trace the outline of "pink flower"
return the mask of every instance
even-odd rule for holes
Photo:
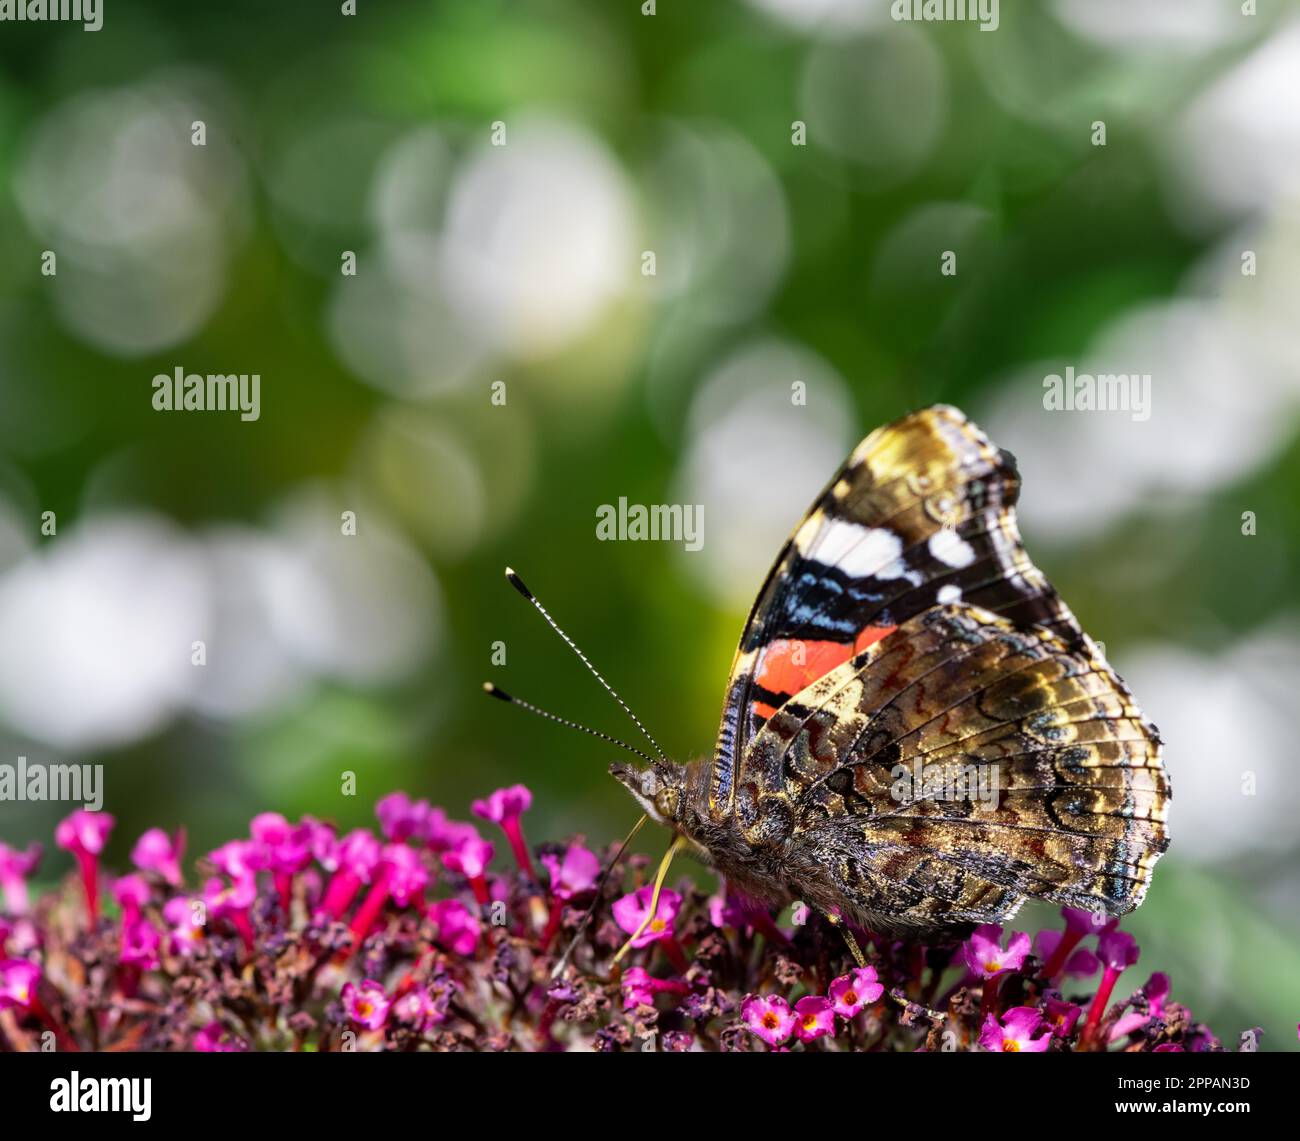
[[[137,918],[133,921],[123,924],[120,958],[123,963],[132,965],[144,970],[156,970],[159,965],[158,949],[161,943],[161,937],[156,928],[145,918]]]
[[[24,957],[41,948],[42,936],[37,924],[28,916],[18,916],[2,921],[8,928],[7,933],[0,931],[0,958],[4,957],[4,947],[8,946],[10,954],[14,957]]]
[[[1096,1037],[1111,994],[1119,975],[1128,967],[1135,964],[1139,957],[1139,948],[1132,936],[1111,927],[1105,930],[1098,940],[1098,955],[1103,965],[1102,977],[1088,1011],[1087,1018],[1081,1038],[1081,1045],[1091,1044]]]
[[[256,898],[256,882],[250,877],[246,876],[235,879],[232,883],[228,884],[219,877],[209,877],[204,887],[204,902],[211,918],[218,919],[230,917],[238,913],[246,912]]]
[[[56,841],[59,846],[73,853],[78,862],[85,894],[88,918],[92,926],[97,922],[99,913],[98,884],[98,858],[104,847],[115,820],[108,813],[78,809],[58,824],[56,831]]]
[[[672,937],[672,926],[681,905],[682,897],[671,889],[663,889],[660,894],[656,913],[644,930],[632,943],[633,947],[640,948],[658,940]],[[635,933],[648,914],[654,889],[648,885],[632,893],[623,896],[613,904],[613,915],[620,928],[629,934]]]
[[[311,859],[312,829],[302,825],[291,825],[281,813],[261,813],[251,821],[250,832],[253,842],[261,848],[261,865],[280,875],[291,875],[301,870]]]
[[[430,905],[427,918],[437,927],[437,942],[450,951],[464,958],[474,954],[481,936],[482,925],[478,918],[459,900],[445,898]]]
[[[709,912],[710,922],[715,928],[741,929],[746,923],[746,913],[732,893],[711,895],[707,904]]]
[[[1151,1022],[1162,1017],[1170,989],[1170,979],[1164,972],[1154,972],[1142,990],[1142,997],[1147,1008],[1147,1012],[1130,1011],[1119,1018],[1110,1032],[1109,1041],[1114,1042],[1142,1029]]]
[[[366,829],[357,829],[333,844],[329,858],[335,870],[320,905],[320,910],[338,920],[350,904],[363,883],[369,883],[382,858],[382,849],[378,840]]]
[[[1089,934],[1097,933],[1114,926],[1114,921],[1104,919],[1099,913],[1088,910],[1063,906],[1060,913],[1066,924],[1066,934],[1083,937]]]
[[[24,853],[0,842],[0,887],[3,891],[9,912],[15,915],[26,914],[29,904],[26,879],[35,869],[41,857],[42,849],[40,843],[32,843]]]
[[[540,859],[549,876],[551,892],[549,916],[541,938],[542,949],[547,949],[561,925],[565,903],[594,889],[599,879],[600,867],[597,857],[582,845],[575,843],[568,846],[562,858],[552,852],[545,852]]]
[[[143,871],[158,873],[169,885],[178,886],[181,881],[180,861],[184,850],[185,838],[183,830],[178,831],[174,839],[160,828],[151,828],[142,834],[132,851],[131,858],[134,864]]]
[[[421,895],[429,880],[429,872],[419,852],[401,843],[384,846],[383,859],[386,869],[389,894],[399,907],[407,907]]]
[[[624,1010],[630,1010],[642,1005],[654,1005],[655,996],[660,993],[669,993],[681,996],[689,993],[690,987],[681,979],[659,979],[652,976],[643,967],[631,967],[624,972],[620,981]]]
[[[142,908],[149,900],[151,893],[148,883],[139,875],[129,875],[118,878],[113,885],[113,894],[114,898],[123,911],[124,924],[128,924],[137,919]]]
[[[427,846],[436,853],[440,853],[457,848],[468,839],[479,837],[476,827],[470,823],[450,820],[441,808],[432,808],[427,823]]]
[[[385,1024],[391,1003],[381,983],[367,979],[357,984],[349,982],[342,987],[341,998],[345,1012],[350,1020],[368,1030],[377,1030]]]
[[[563,860],[550,852],[541,856],[541,862],[546,869],[549,877],[552,893],[557,899],[568,900],[594,889],[600,873],[600,863],[596,856],[586,848],[576,843],[570,845],[564,854]]]
[[[251,877],[266,867],[265,854],[263,847],[249,840],[232,840],[210,853],[208,858],[218,869],[232,878],[240,878]]]
[[[193,1049],[198,1052],[242,1052],[248,1049],[247,1043],[230,1031],[219,1022],[211,1021],[196,1033],[193,1040]]]
[[[421,1029],[445,1020],[445,1015],[437,1009],[425,987],[417,986],[392,1003],[392,1014],[395,1020],[401,1023]]]
[[[392,1015],[396,1021],[407,1025],[422,1026],[432,1006],[427,993],[422,987],[417,986],[406,994],[397,999],[392,1006]]]
[[[461,874],[470,879],[482,877],[494,854],[493,844],[475,836],[466,838],[454,848],[442,853],[442,862],[447,869]]]
[[[656,992],[653,985],[655,981],[648,971],[640,967],[632,967],[625,970],[619,984],[623,995],[625,1010],[634,1009],[640,1005],[653,1005]]]
[[[163,906],[163,916],[171,928],[169,934],[169,947],[173,953],[185,956],[192,954],[204,940],[204,926],[199,920],[203,913],[204,906],[199,900],[177,895]]]
[[[300,825],[306,832],[312,857],[327,871],[334,872],[337,867],[337,830],[333,824],[319,820],[309,815],[303,815]]]
[[[469,834],[463,834],[456,846],[441,852],[441,860],[448,870],[462,874],[468,881],[479,905],[485,907],[492,901],[485,875],[486,868],[494,856],[493,846],[480,838],[471,825]]]
[[[1015,1007],[1006,1011],[1001,1020],[991,1015],[985,1018],[979,1041],[984,1049],[996,1052],[1043,1052],[1047,1050],[1052,1036],[1050,1030],[1037,1038],[1032,1037],[1042,1025],[1042,1019],[1036,1009],[1031,1007]]]
[[[1098,955],[1105,969],[1118,973],[1137,962],[1141,951],[1132,935],[1116,930],[1112,930],[1104,933],[1098,940]]]
[[[426,839],[432,811],[428,802],[424,800],[414,801],[404,792],[396,791],[380,799],[376,804],[376,814],[384,834],[391,842],[399,842],[413,837],[422,841]]]
[[[724,883],[722,892],[709,898],[708,907],[710,922],[716,928],[729,928],[747,932],[758,931],[774,944],[782,946],[788,945],[790,940],[786,934],[772,919],[766,905],[745,896]],[[808,912],[805,905],[796,905],[792,912],[792,917],[796,927],[806,921]]]
[[[827,999],[819,996],[810,995],[797,1000],[794,1010],[796,1019],[795,1034],[801,1041],[808,1042],[834,1033],[834,1021],[835,1009]]]
[[[229,887],[218,877],[210,877],[204,886],[204,901],[211,920],[228,919],[238,932],[247,950],[251,951],[256,943],[248,910],[256,898],[256,883],[252,874],[237,877]]]
[[[0,1011],[14,1007],[26,1009],[32,1006],[36,997],[36,990],[41,974],[40,967],[25,959],[0,960]]]
[[[976,928],[969,939],[962,945],[962,955],[970,971],[986,979],[991,979],[1005,972],[1018,970],[1022,967],[1030,949],[1031,941],[1028,933],[1014,933],[1011,937],[1007,949],[1003,950],[1000,944],[1003,932],[1002,926],[995,924],[985,924]]]
[[[366,829],[358,829],[349,833],[337,844],[336,857],[339,869],[350,873],[362,882],[369,882],[383,855],[383,849],[376,837]]]
[[[96,856],[102,852],[115,821],[111,814],[79,808],[58,824],[56,831],[56,841],[61,848],[76,853],[81,852]]]
[[[791,1011],[786,1000],[778,995],[747,997],[742,1005],[741,1013],[742,1019],[752,1032],[773,1047],[778,1047],[788,1040],[795,1031],[797,1018]]]
[[[420,903],[429,875],[420,853],[402,843],[392,843],[384,846],[377,874],[369,891],[354,915],[350,927],[352,933],[354,951],[361,948],[390,897],[401,907]]]
[[[522,784],[516,785],[494,791],[488,798],[474,800],[471,805],[472,812],[481,818],[500,825],[505,823],[508,819],[517,819],[532,806],[532,792]]]
[[[475,815],[498,824],[506,834],[518,867],[531,881],[536,878],[522,828],[521,816],[532,805],[532,794],[526,786],[519,784],[510,787],[496,790],[485,800],[474,800],[470,808]]]
[[[1045,978],[1054,978],[1063,972],[1066,976],[1084,978],[1093,976],[1100,968],[1100,962],[1094,953],[1085,948],[1080,948],[1065,956],[1060,953],[1063,943],[1071,938],[1070,934],[1051,930],[1042,930],[1034,937],[1034,946],[1037,954],[1045,963],[1055,965],[1049,974],[1046,965],[1042,973]],[[1072,940],[1069,945],[1075,945]]]
[[[1098,913],[1078,908],[1062,907],[1060,913],[1066,924],[1064,933],[1052,933],[1056,936],[1048,942],[1044,937],[1045,933],[1040,933],[1040,954],[1045,960],[1042,972],[1043,978],[1054,979],[1064,967],[1069,973],[1071,964],[1078,966],[1082,963],[1070,957],[1073,950],[1084,937],[1092,933],[1099,933],[1112,929],[1117,921],[1113,920],[1107,921]],[[1095,972],[1095,968],[1083,973],[1090,974]]]
[[[831,983],[828,993],[835,1012],[847,1019],[851,1019],[882,996],[884,988],[877,980],[877,972],[869,966],[852,970],[850,974],[838,977]]]
[[[1071,1036],[1079,1019],[1083,1012],[1081,1006],[1056,998],[1047,998],[1044,1004],[1045,1019],[1055,1037],[1066,1038]]]
[[[1094,953],[1085,948],[1079,948],[1070,955],[1064,966],[1064,972],[1068,977],[1087,978],[1097,973],[1101,965],[1100,961]]]

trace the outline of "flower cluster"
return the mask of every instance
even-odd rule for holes
[[[748,1027],[772,1048],[783,1051],[792,1035],[802,1042],[810,1042],[835,1034],[837,1014],[848,1032],[855,1017],[882,997],[884,990],[873,967],[866,966],[839,977],[831,983],[826,996],[808,994],[797,1000],[792,1009],[780,994],[748,997],[742,1007],[742,1017]]]
[[[1034,939],[1022,932],[1006,936],[999,924],[980,925],[961,945],[928,947],[862,934],[875,962],[832,981],[825,998],[789,969],[766,994],[746,997],[742,1010],[746,1027],[772,1050],[786,1050],[795,1040],[806,1044],[835,1037],[820,1048],[883,1050],[1027,1052],[1064,1051],[1218,1051],[1223,1046],[1181,1006],[1168,1001],[1170,981],[1159,971],[1123,1001],[1111,1003],[1120,975],[1138,961],[1139,950],[1133,937],[1116,929],[1118,921],[1073,908],[1063,908],[1064,931],[1043,930]],[[1095,951],[1081,944],[1095,934]]]
[[[1117,1001],[1116,984],[1138,960],[1138,946],[1115,922],[1066,908],[1063,930],[1005,935],[997,925],[980,926],[960,946],[919,946],[856,930],[868,963],[856,966],[839,931],[798,908],[792,927],[780,927],[766,910],[723,888],[711,896],[685,881],[654,894],[644,857],[632,856],[601,876],[608,858],[575,841],[529,847],[522,822],[533,796],[517,785],[473,803],[472,813],[503,835],[511,858],[502,861],[477,826],[397,791],[376,804],[378,827],[341,833],[326,821],[264,813],[251,820],[248,836],[229,841],[197,861],[196,875],[185,874],[185,835],[151,827],[130,848],[131,871],[117,875],[102,862],[115,821],[105,812],[76,811],[57,827],[55,842],[73,856],[77,873],[33,900],[28,884],[42,857],[39,845],[20,852],[0,843],[0,1050],[527,1050],[1217,1050],[1220,1043],[1170,997],[1170,979],[1159,972]]]

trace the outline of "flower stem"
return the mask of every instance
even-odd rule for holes
[[[491,900],[488,885],[485,877],[482,873],[469,877],[469,884],[476,900],[480,906],[485,909],[490,906]]]
[[[98,885],[98,856],[79,849],[76,853],[86,900],[87,913],[90,926],[93,927],[97,925],[99,914]]]
[[[982,990],[980,1016],[981,1024],[990,1015],[996,1018],[999,1012],[999,994],[1001,983],[1001,976],[997,975],[985,980]]]
[[[360,878],[348,870],[340,869],[332,877],[320,906],[321,910],[337,921],[354,899],[361,885]]]
[[[532,862],[529,850],[523,834],[522,825],[519,819],[516,817],[503,820],[501,826],[506,835],[520,871],[532,882],[537,882],[537,877]]]
[[[1106,965],[1099,986],[1088,1012],[1085,1026],[1080,1038],[1080,1050],[1092,1050],[1101,1021],[1120,971]]]
[[[675,937],[671,935],[659,941],[670,961],[678,972],[684,974],[689,970],[689,963],[679,943]]]
[[[231,913],[230,917],[244,944],[246,951],[251,955],[255,947],[255,936],[247,910],[241,910]]]
[[[380,873],[354,917],[350,928],[353,938],[353,954],[359,949],[368,935],[374,923],[387,901],[389,894],[389,876],[386,870]]]
[[[541,950],[544,952],[548,950],[561,924],[564,902],[558,898],[552,898],[549,916],[545,927],[540,937]]]
[[[1043,979],[1051,980],[1061,971],[1068,957],[1082,939],[1083,932],[1067,929],[1041,971]]]

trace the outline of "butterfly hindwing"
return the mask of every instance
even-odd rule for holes
[[[1155,730],[1023,548],[1013,512],[1020,485],[1014,462],[957,410],[941,406],[911,415],[868,436],[832,480],[785,545],[753,607],[733,667],[708,786],[708,814],[734,827],[756,851],[777,842],[792,862],[786,875],[804,898],[878,924],[917,928],[1004,919],[1029,895],[1118,914],[1138,905],[1166,840],[1164,820],[1169,793]]]
[[[830,878],[858,914],[905,925],[992,921],[1030,895],[1119,914],[1140,903],[1155,861],[1164,850],[1168,783],[1160,761],[1158,737],[1095,647],[1070,648],[1059,636],[1041,627],[1023,629],[981,608],[951,603],[908,620],[887,643],[864,652],[794,697],[761,728],[751,747],[737,802],[737,821],[785,819],[801,851],[819,854],[816,875]],[[804,883],[806,895],[817,896],[817,884]]]

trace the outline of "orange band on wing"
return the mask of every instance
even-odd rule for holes
[[[893,632],[897,626],[865,626],[852,644],[819,640],[777,639],[764,648],[755,680],[758,685],[771,693],[792,696]],[[754,712],[761,717],[770,717],[776,710],[765,702],[754,702]]]
[[[755,679],[758,685],[772,693],[792,695],[799,692],[813,681],[830,672],[853,656],[853,645],[829,641],[793,640],[778,639],[764,648],[758,672]]]
[[[854,644],[854,654],[859,653],[882,640],[897,629],[897,624],[888,626],[867,626],[859,634]]]

